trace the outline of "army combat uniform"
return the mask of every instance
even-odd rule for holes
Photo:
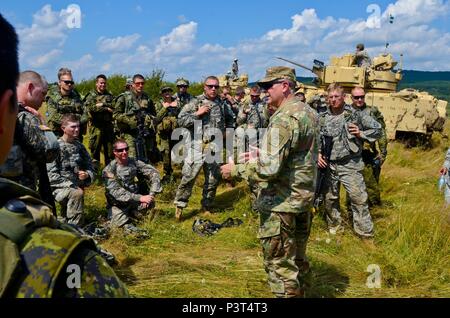
[[[73,143],[67,143],[61,137],[58,141],[60,146],[60,152],[57,158],[51,163],[47,164],[48,173],[55,200],[61,204],[61,213],[63,220],[68,223],[81,226],[83,222],[84,202],[84,188],[90,185],[94,180],[94,171],[91,158],[85,147],[79,142],[75,140]],[[82,181],[78,179],[78,171],[84,171],[88,173],[89,177]]]
[[[0,178],[0,237],[0,263],[2,267],[0,271],[0,297],[35,298],[89,298],[128,297],[128,291],[105,260],[100,256],[99,251],[92,239],[83,236],[70,226],[59,223],[52,214],[50,208],[37,198],[37,193],[14,182]],[[78,266],[80,275],[79,280],[79,286],[69,286],[68,282],[74,282],[72,275],[77,272],[74,266]]]
[[[155,121],[157,133],[157,141],[158,149],[161,154],[163,160],[164,174],[165,172],[164,179],[166,179],[172,175],[173,169],[172,170],[171,153],[172,149],[177,142],[176,140],[171,140],[171,136],[173,131],[177,128],[177,117],[181,109],[178,105],[175,107],[163,107],[163,102],[161,99],[156,105],[156,113],[157,113]]]
[[[101,93],[94,89],[84,98],[84,105],[89,115],[90,124],[89,131],[89,148],[94,160],[100,161],[100,156],[101,148],[103,147],[105,162],[105,166],[113,159],[112,148],[114,140],[114,128],[112,111],[114,110],[113,97],[108,91]]]
[[[114,159],[109,165],[104,168],[102,175],[105,187],[105,193],[107,200],[108,216],[113,227],[121,227],[130,222],[130,216],[135,218],[139,213],[144,214],[147,212],[140,208],[140,200],[143,191],[140,191],[141,186],[138,182],[145,182],[146,194],[154,195],[162,191],[159,172],[155,168],[150,165],[129,157],[127,166],[122,166]],[[144,210],[148,210],[154,207],[154,204]]]
[[[182,179],[178,187],[174,201],[175,205],[180,208],[184,208],[187,206],[196,178],[202,167],[205,175],[205,180],[201,205],[206,209],[210,209],[213,203],[218,185],[220,181],[220,168],[219,163],[215,160],[206,160],[207,148],[212,155],[217,154],[221,157],[223,149],[216,140],[212,140],[212,136],[214,129],[218,129],[224,137],[226,128],[233,128],[233,117],[223,103],[219,97],[212,101],[207,99],[205,95],[200,95],[185,106],[181,111],[178,117],[178,126],[191,130],[191,139],[189,145],[187,145],[188,153],[185,159],[182,170]],[[196,117],[195,113],[202,105],[207,105],[211,108],[209,112],[200,117]],[[198,132],[194,132],[194,121],[200,121],[202,131]],[[194,135],[199,135],[201,140],[193,139]]]
[[[135,142],[138,135],[144,139],[145,151],[145,158],[138,158],[139,159],[144,161],[148,159],[153,162],[157,162],[159,159],[159,155],[157,150],[155,130],[153,126],[153,120],[156,115],[155,107],[151,99],[144,92],[140,97],[133,91],[127,91],[118,96],[115,102],[113,117],[116,122],[117,127],[120,133],[120,137],[124,139],[129,146],[129,156],[137,158],[136,148]],[[141,128],[138,124],[136,116],[137,112],[141,112],[143,120]],[[140,127],[142,132],[138,131]]]
[[[47,110],[46,115],[49,127],[50,127],[56,136],[62,136],[61,121],[63,115],[70,113],[79,115],[80,119],[80,140],[82,143],[82,138],[86,131],[88,119],[87,113],[85,111],[80,95],[74,88],[68,96],[62,96],[60,90],[59,86],[55,85],[50,88],[46,98]]]
[[[302,102],[295,96],[283,103],[271,117],[267,131],[261,143],[260,155],[256,164],[251,162],[236,165],[232,172],[232,176],[240,176],[246,179],[253,179],[263,184],[257,200],[258,211],[260,212],[260,225],[258,236],[262,243],[265,267],[272,292],[278,297],[295,297],[302,296],[302,287],[304,275],[309,266],[306,256],[307,241],[309,237],[312,217],[312,205],[317,174],[318,138],[318,122],[314,110]]]
[[[364,166],[361,154],[364,141],[372,142],[381,137],[382,131],[381,126],[377,121],[367,114],[354,109],[351,105],[345,105],[341,114],[335,115],[329,110],[321,114],[319,119],[321,139],[327,136],[332,138],[333,145],[328,165],[325,204],[328,225],[333,233],[341,228],[342,219],[340,214],[339,197],[340,184],[342,183],[350,197],[353,220],[353,227],[356,233],[363,237],[373,237],[373,224],[367,202],[368,198],[365,184],[362,173]],[[361,131],[361,138],[351,135],[348,131],[348,123],[356,124]]]

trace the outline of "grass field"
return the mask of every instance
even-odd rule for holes
[[[371,210],[375,223],[375,238],[372,245],[356,238],[347,224],[345,233],[331,237],[326,230],[325,222],[320,214],[315,216],[308,248],[308,253],[312,266],[312,285],[306,297],[450,297],[450,209],[444,206],[443,195],[437,191],[438,171],[443,162],[448,140],[435,133],[430,148],[408,148],[397,142],[390,142],[388,158],[383,167],[381,180],[383,207]],[[256,237],[258,218],[250,209],[249,193],[245,182],[238,183],[231,189],[222,184],[219,188],[217,198],[218,213],[208,218],[219,224],[229,217],[236,217],[244,221],[243,225],[233,228],[224,228],[211,237],[202,237],[192,232],[192,224],[197,216],[202,217],[199,210],[203,180],[201,174],[197,181],[184,221],[180,223],[175,222],[173,200],[177,184],[166,186],[163,193],[158,196],[155,214],[139,225],[150,231],[150,238],[142,240],[124,236],[119,230],[101,244],[116,255],[118,263],[115,269],[134,297],[197,297],[201,298],[220,297],[272,297],[266,278],[259,243]],[[102,185],[95,185],[87,190],[86,202],[87,212],[91,218],[105,214],[105,201]],[[381,288],[368,288],[366,282],[371,273],[366,271],[370,264],[378,265],[381,270]],[[450,133],[450,125],[446,125],[446,133]],[[177,180],[181,179],[178,168]]]

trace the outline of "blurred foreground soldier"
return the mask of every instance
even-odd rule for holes
[[[184,107],[184,105],[185,105],[190,102],[193,97],[192,95],[187,92],[187,91],[189,87],[189,81],[183,78],[180,78],[176,80],[176,84],[178,92],[175,96],[176,100],[177,98],[178,105],[180,109]]]
[[[157,113],[155,122],[157,133],[157,141],[158,149],[163,159],[164,175],[162,182],[164,183],[172,181],[172,176],[173,168],[172,170],[171,152],[173,147],[178,141],[171,139],[172,132],[177,128],[177,117],[180,111],[177,100],[173,96],[173,89],[169,86],[161,88],[162,101],[161,99],[156,105],[156,111]]]
[[[84,222],[84,188],[89,186],[94,180],[95,175],[91,158],[85,147],[77,139],[80,132],[80,123],[78,117],[73,114],[65,114],[61,121],[61,128],[65,134],[58,140],[60,147],[60,151],[56,159],[51,163],[47,164],[47,168],[52,189],[55,200],[61,204],[61,209],[62,221],[66,223],[82,226]]]
[[[107,91],[107,79],[105,75],[101,74],[96,77],[96,88],[88,93],[84,100],[85,107],[89,114],[90,121],[89,134],[89,148],[96,166],[100,163],[100,155],[102,147],[106,166],[110,162],[113,156],[112,151],[112,145],[114,141],[114,129],[112,115],[114,107],[113,102],[113,97],[111,93]]]
[[[32,297],[36,298],[65,297],[129,297],[126,288],[103,258],[99,255],[96,247],[92,240],[82,236],[75,230],[59,223],[52,214],[50,208],[38,199],[37,193],[12,181],[0,177],[0,190],[2,194],[0,198],[0,264],[0,297]],[[15,89],[18,73],[17,36],[12,26],[0,15],[0,70],[0,139],[0,163],[2,165],[12,145],[17,112]],[[68,282],[73,280],[68,276],[74,272],[69,265],[77,265],[80,273],[79,286],[69,286]]]
[[[128,151],[129,147],[125,140],[122,139],[115,142],[113,151],[115,158],[103,171],[102,175],[105,186],[105,193],[107,200],[108,216],[111,227],[122,227],[127,233],[144,234],[145,230],[138,228],[131,223],[131,218],[139,218],[155,207],[155,195],[162,191],[159,174],[157,170],[150,165],[128,157]]]
[[[370,67],[371,65],[371,60],[367,52],[364,47],[364,44],[360,44],[357,44],[356,49],[354,56],[353,64],[358,66],[359,67]]]
[[[364,141],[372,142],[381,137],[382,133],[381,125],[368,114],[355,109],[349,105],[345,104],[345,94],[343,88],[337,84],[332,84],[327,88],[329,108],[327,112],[319,115],[321,145],[325,144],[324,139],[328,137],[332,139],[332,148],[329,155],[329,160],[325,160],[324,149],[320,150],[318,166],[323,169],[328,168],[327,175],[325,202],[326,215],[330,234],[335,234],[343,229],[340,211],[340,184],[342,183],[350,198],[351,213],[353,217],[353,228],[357,235],[363,238],[373,238],[373,224],[367,202],[368,198],[365,184],[362,173],[364,166],[361,153]]]
[[[61,125],[61,119],[64,114],[77,114],[80,116],[81,126],[79,139],[82,143],[82,137],[86,130],[88,118],[79,94],[74,88],[74,83],[71,70],[66,68],[61,68],[58,72],[58,85],[50,88],[46,97],[47,111],[47,118],[49,126],[52,129],[56,136],[62,136]]]
[[[368,106],[365,102],[365,90],[361,87],[356,87],[351,91],[352,97],[352,105],[355,109],[359,109],[365,116],[370,116],[376,120],[381,125],[382,133],[380,138],[373,142],[365,141],[364,140],[362,152],[362,158],[364,165],[363,175],[367,190],[369,207],[376,206],[381,204],[381,200],[379,182],[381,170],[381,167],[385,161],[387,156],[387,137],[385,128],[385,124],[383,116],[376,106]]]
[[[37,73],[33,71],[25,71],[20,74],[17,89],[17,99],[19,103],[19,109],[15,131],[14,144],[10,152],[6,163],[0,167],[0,176],[7,178],[16,182],[35,191],[39,190],[42,199],[48,204],[54,207],[54,200],[50,186],[46,168],[46,163],[54,160],[58,154],[59,150],[59,145],[56,137],[46,125],[42,116],[38,111],[42,104],[47,92],[47,82]],[[55,207],[53,212],[57,213]]]
[[[294,96],[293,91],[295,84],[295,70],[280,66],[267,69],[265,78],[259,81],[258,85],[267,90],[269,94],[269,102],[276,110],[270,119],[268,130],[263,139],[257,159],[251,152],[244,155],[250,160],[243,164],[229,163],[221,167],[222,177],[227,178],[235,175],[265,183],[259,194],[257,202],[260,215],[260,226],[258,234],[262,244],[265,268],[271,289],[276,297],[299,297],[304,296],[304,278],[309,269],[309,265],[306,255],[307,240],[309,236],[312,217],[312,207],[317,169],[316,163],[318,152],[318,127],[317,118],[313,110]]]
[[[187,128],[191,134],[191,139],[189,144],[186,148],[188,153],[184,161],[182,171],[182,179],[178,187],[174,201],[176,208],[176,219],[180,221],[182,216],[182,211],[187,205],[192,192],[193,186],[201,168],[203,168],[205,179],[201,203],[203,211],[210,214],[220,179],[220,168],[218,163],[215,158],[207,158],[206,154],[214,155],[218,153],[221,159],[223,148],[223,138],[226,128],[233,128],[233,116],[224,105],[218,94],[220,86],[218,78],[214,76],[208,76],[204,82],[204,94],[199,96],[183,107],[178,117],[178,123],[179,127]],[[216,131],[222,134],[221,138],[215,135]],[[198,135],[200,139],[196,138],[193,138]]]
[[[120,132],[120,137],[126,140],[130,149],[130,156],[134,157],[144,162],[149,160],[156,163],[159,159],[159,155],[157,150],[155,130],[153,126],[153,119],[156,114],[155,107],[151,99],[144,91],[145,80],[142,75],[138,74],[133,76],[133,86],[131,90],[125,92],[118,96],[115,102],[115,108],[113,113],[113,117],[116,121],[117,127]]]

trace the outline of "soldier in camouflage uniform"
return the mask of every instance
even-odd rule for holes
[[[105,260],[101,258],[93,241],[81,235],[70,227],[60,224],[53,216],[49,207],[39,200],[37,193],[12,181],[0,178],[0,247],[0,263],[2,267],[0,271],[0,297],[128,297],[128,291]],[[0,164],[3,164],[10,149],[13,138],[17,112],[15,101],[15,87],[18,74],[17,37],[13,28],[0,14],[0,32],[2,40],[0,44],[0,119]],[[68,266],[78,264],[80,271],[80,288],[70,288],[66,282],[74,280],[68,276],[74,273],[74,269]]]
[[[215,160],[207,160],[205,153],[222,154],[223,146],[219,144],[223,139],[217,141],[217,136],[213,139],[214,130],[219,130],[222,134],[222,138],[225,134],[225,128],[233,128],[233,116],[223,104],[218,94],[219,86],[219,80],[214,76],[208,76],[204,83],[204,94],[199,96],[183,107],[178,117],[178,126],[189,129],[191,133],[191,139],[182,170],[182,179],[178,187],[174,201],[176,208],[176,216],[177,220],[181,220],[182,210],[187,206],[196,178],[202,166],[205,174],[205,181],[203,189],[202,208],[205,212],[210,212],[215,196],[220,179],[219,163]],[[202,126],[200,127],[193,125],[196,121]],[[192,137],[199,136],[201,141]],[[200,131],[193,130],[200,128]]]
[[[137,217],[140,215],[144,215],[155,206],[155,195],[162,191],[160,180],[160,176],[157,170],[150,165],[128,157],[128,145],[125,140],[117,140],[114,144],[113,150],[115,158],[109,165],[104,168],[102,175],[105,186],[105,193],[107,200],[108,216],[112,227],[124,227],[126,231],[137,232],[140,230],[131,224],[130,218]],[[145,182],[145,192],[140,190],[140,186],[139,182]]]
[[[92,90],[85,98],[83,103],[89,115],[90,122],[89,133],[89,148],[93,158],[96,162],[100,162],[100,156],[101,148],[103,147],[105,162],[105,166],[109,163],[113,157],[112,150],[112,145],[114,141],[114,129],[112,115],[114,107],[113,102],[113,95],[107,91],[107,79],[105,75],[101,74],[96,77],[96,89]]]
[[[365,102],[365,92],[363,87],[355,87],[352,91],[352,106],[358,109],[366,115],[373,117],[381,126],[382,130],[382,134],[380,138],[374,142],[364,141],[362,153],[362,158],[365,166],[363,172],[364,180],[366,185],[368,196],[368,201],[369,207],[379,205],[381,204],[381,198],[380,194],[379,181],[382,165],[385,161],[387,156],[387,138],[384,119],[383,116],[376,106],[368,106]]]
[[[83,224],[84,204],[84,188],[90,185],[94,180],[95,175],[91,158],[85,147],[77,139],[80,129],[78,116],[71,114],[67,114],[62,117],[61,127],[65,134],[59,140],[60,152],[56,160],[47,165],[47,169],[55,200],[61,204],[61,214],[64,222],[80,226]]]
[[[318,123],[314,110],[294,96],[293,91],[295,84],[295,70],[281,66],[269,68],[266,72],[266,77],[257,83],[269,92],[269,103],[277,110],[270,119],[267,132],[262,140],[259,155],[256,160],[250,160],[243,164],[236,165],[232,163],[222,166],[221,171],[224,178],[232,176],[239,176],[265,183],[257,199],[260,218],[260,226],[258,234],[262,244],[265,268],[272,292],[278,297],[300,297],[304,295],[304,276],[309,269],[309,265],[306,255],[306,248],[309,235],[312,217],[312,208],[317,170],[316,164],[318,153]],[[251,153],[247,153],[250,159],[254,159]]]
[[[157,141],[158,149],[162,155],[164,171],[163,183],[170,182],[172,179],[172,171],[173,173],[171,158],[171,153],[172,149],[177,142],[171,139],[172,131],[177,128],[177,117],[181,109],[179,108],[177,100],[173,98],[173,89],[169,86],[161,88],[162,99],[156,104],[156,108],[157,116],[156,114],[155,124],[157,132]]]
[[[371,65],[371,60],[367,52],[364,47],[364,44],[360,43],[361,44],[357,44],[356,49],[354,56],[354,59],[353,64],[358,66],[359,67],[370,67]]]
[[[145,80],[142,75],[137,74],[133,76],[133,86],[131,90],[123,93],[116,98],[113,117],[116,122],[117,127],[120,132],[120,138],[125,139],[130,148],[130,157],[137,157],[135,141],[139,134],[139,129],[137,119],[137,113],[141,112],[144,121],[140,137],[144,138],[145,148],[145,158],[139,158],[142,160],[149,160],[157,163],[159,154],[157,150],[155,130],[153,126],[153,121],[156,114],[155,106],[150,98],[144,91]],[[143,133],[148,136],[142,136]]]
[[[46,114],[49,126],[57,137],[62,135],[61,126],[61,119],[64,114],[70,113],[79,115],[81,119],[81,127],[79,139],[82,143],[82,138],[86,131],[88,116],[84,109],[84,107],[79,94],[74,88],[74,83],[71,70],[62,67],[58,72],[58,85],[50,88],[46,98],[47,110]]]
[[[362,173],[364,166],[361,154],[364,141],[372,142],[381,137],[382,132],[381,125],[374,119],[366,114],[355,109],[351,106],[345,104],[345,94],[342,87],[337,84],[333,84],[328,87],[328,96],[329,110],[321,114],[319,119],[321,139],[329,136],[333,139],[331,153],[328,163],[323,155],[319,153],[319,167],[324,169],[328,167],[325,201],[325,207],[327,215],[327,221],[330,233],[334,234],[343,229],[339,203],[339,195],[341,182],[350,197],[353,220],[353,228],[357,235],[363,238],[371,238],[373,234],[373,224],[367,201],[368,197]]]
[[[187,91],[189,87],[189,81],[183,78],[180,78],[176,80],[176,84],[178,91],[174,98],[177,100],[179,108],[181,109],[188,103],[193,99],[193,96],[187,92]]]

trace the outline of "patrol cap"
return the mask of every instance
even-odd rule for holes
[[[164,86],[160,89],[160,93],[164,93],[166,91],[172,91],[173,93],[173,88],[169,86]]]
[[[179,78],[178,80],[177,78],[176,85],[179,86],[189,86],[189,81],[183,78]]]
[[[294,83],[296,83],[296,78],[295,69],[283,66],[274,66],[276,67],[271,67],[266,70],[266,74],[264,78],[258,81],[258,85],[263,88],[265,88],[266,84],[268,84],[281,79],[288,79],[292,81]]]

